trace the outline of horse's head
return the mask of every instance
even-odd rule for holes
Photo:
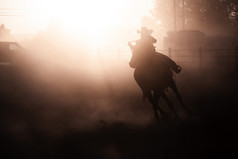
[[[129,63],[130,67],[135,68],[139,66],[143,67],[147,65],[149,65],[147,64],[151,61],[151,57],[150,54],[149,54],[145,51],[144,50],[140,50],[134,49],[132,52],[132,56]]]
[[[136,47],[137,49],[136,45],[133,45],[131,41],[129,42],[128,43],[129,48],[130,47],[132,55],[131,59],[129,63],[130,67],[135,68],[136,67],[136,63],[135,56],[136,56],[134,52],[135,52],[136,49],[137,51]]]
[[[131,49],[132,55],[131,59],[129,63],[130,67],[135,68],[139,66],[145,67],[143,66],[147,65],[151,60],[151,57],[153,56],[150,56],[155,54],[150,54],[155,50],[153,50],[151,49],[151,45],[148,45],[148,42],[143,40],[140,40],[136,42],[136,45],[132,45],[130,41],[128,44],[129,45]],[[154,47],[152,48],[154,49]]]
[[[136,52],[135,54],[132,50],[132,56],[130,60],[129,64],[131,68],[136,68]]]

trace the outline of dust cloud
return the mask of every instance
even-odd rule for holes
[[[100,127],[117,122],[136,124],[141,126],[146,125],[153,120],[153,113],[150,104],[146,101],[142,101],[142,94],[133,77],[133,69],[129,67],[129,62],[131,54],[129,48],[122,49],[116,48],[92,48],[81,39],[75,39],[66,36],[53,29],[48,32],[41,33],[29,43],[24,51],[24,57],[20,63],[1,69],[2,79],[1,85],[2,102],[6,106],[2,112],[2,116],[7,126],[12,125],[9,129],[14,129],[14,127],[25,127],[29,126],[44,131],[49,131],[55,133],[59,133],[68,129],[73,129],[82,130]],[[215,87],[222,83],[224,79],[223,76],[229,73],[223,72],[213,71],[212,77],[209,71],[196,70],[188,65],[182,65],[183,69],[182,73],[176,76],[177,85],[182,95],[190,108],[195,110],[193,100],[200,99],[199,95],[203,96],[203,91],[219,89]],[[168,94],[175,105],[179,105],[173,93],[169,89]],[[162,108],[169,111],[165,103],[161,101]],[[183,111],[177,106],[177,111],[184,117]],[[200,85],[204,85],[205,90],[201,90]],[[225,90],[226,85],[218,87]],[[205,79],[200,82],[200,78]],[[11,110],[8,105],[11,105]]]
[[[213,69],[200,68],[178,62],[182,67],[182,73],[175,76],[176,83],[186,105],[192,110],[193,114],[189,117],[179,104],[175,95],[170,89],[166,92],[181,120],[178,124],[173,114],[163,100],[160,101],[161,108],[167,113],[167,119],[162,118],[159,126],[155,124],[153,110],[148,101],[143,101],[141,91],[133,77],[133,69],[128,66],[131,54],[126,41],[125,48],[93,48],[81,39],[75,39],[56,32],[46,33],[42,32],[30,42],[22,52],[22,56],[11,65],[1,66],[0,73],[1,80],[0,84],[1,108],[1,133],[4,137],[3,141],[5,154],[15,157],[24,152],[23,157],[31,158],[36,154],[41,158],[47,156],[59,156],[64,158],[76,156],[95,158],[99,157],[104,158],[127,156],[135,154],[134,158],[153,156],[166,158],[168,149],[176,153],[169,158],[176,158],[177,153],[183,156],[188,152],[195,153],[202,147],[202,154],[207,154],[207,147],[211,146],[213,151],[210,155],[216,154],[218,146],[214,145],[214,141],[223,139],[217,131],[220,127],[225,128],[221,133],[230,134],[226,132],[234,129],[226,124],[236,125],[237,111],[235,105],[237,97],[235,93],[237,89],[235,70]],[[159,146],[164,153],[156,153]],[[229,142],[229,146],[233,147],[234,142]],[[195,145],[195,149],[191,148],[190,144]],[[139,149],[143,153],[137,153]],[[214,137],[213,132],[218,134]]]
[[[75,41],[77,40],[53,32],[49,33],[41,33],[28,44],[23,52],[24,56],[19,63],[1,69],[1,90],[3,110],[1,114],[5,126],[5,130],[15,134],[27,132],[30,128],[39,131],[47,131],[47,133],[54,133],[58,134],[71,129],[81,130],[104,127],[106,125],[116,122],[134,123],[135,124],[144,125],[149,122],[153,116],[150,105],[146,102],[142,102],[141,93],[133,78],[133,71],[128,65],[130,54],[129,48],[123,50],[95,48],[94,50],[82,41]]]

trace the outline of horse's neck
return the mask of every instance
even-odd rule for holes
[[[161,61],[160,56],[157,56],[155,53],[154,55],[148,56],[147,57],[140,60],[141,61],[137,63],[139,64],[135,67],[139,69],[137,70],[144,71],[159,71],[157,70],[163,71],[168,69],[164,62]]]
[[[152,61],[155,59],[151,58],[145,58],[147,59],[142,59],[138,64],[136,68],[141,71],[147,71],[151,70],[154,66],[153,65],[154,62]]]

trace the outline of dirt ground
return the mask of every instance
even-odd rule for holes
[[[238,126],[237,88],[237,70],[232,70],[219,72],[202,70],[196,71],[183,69],[183,73],[176,75],[176,83],[186,104],[193,113],[189,115],[183,110],[171,90],[167,91],[168,96],[174,104],[174,108],[178,113],[180,120],[176,120],[171,112],[163,101],[160,102],[161,107],[167,112],[167,116],[162,118],[158,124],[154,119],[152,106],[147,101],[143,101],[141,92],[133,78],[133,72],[126,63],[115,65],[109,70],[106,66],[94,72],[88,72],[80,68],[69,68],[59,65],[46,66],[40,68],[35,64],[30,63],[22,66],[2,66],[0,70],[0,134],[1,158],[45,158],[111,158],[115,159],[163,158],[169,159],[176,158],[188,159],[193,158],[238,158],[238,136]]]

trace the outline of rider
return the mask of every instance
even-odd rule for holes
[[[149,61],[155,57],[154,55],[160,56],[159,57],[160,61],[164,62],[169,67],[174,71],[177,73],[178,73],[181,71],[181,67],[175,63],[175,62],[165,55],[164,55],[160,53],[156,52],[154,44],[155,43],[158,41],[151,35],[153,31],[154,30],[150,30],[145,27],[141,27],[141,30],[140,30],[136,32],[140,33],[141,37],[140,39],[136,41],[136,45],[132,45],[130,41],[128,44],[133,51],[134,52],[139,53],[143,55],[143,58],[145,58]]]
[[[154,54],[155,56],[156,51],[154,46],[154,43],[158,42],[157,41],[152,35],[151,35],[153,31],[151,30],[149,30],[145,27],[141,27],[141,30],[136,31],[139,33],[140,33],[141,36],[139,40],[136,41],[136,45],[135,46],[131,45],[130,41],[128,44],[133,50],[134,48],[136,52],[139,52],[146,55],[147,57],[152,57]],[[147,56],[149,55],[151,55],[151,56]]]
[[[141,37],[138,41],[138,43],[140,43],[144,46],[149,47],[147,48],[151,50],[147,50],[152,53],[152,52],[155,53],[155,48],[153,44],[157,42],[157,40],[151,35],[153,31],[154,30],[149,30],[145,27],[143,27],[140,29],[142,30],[137,32],[141,34]]]

